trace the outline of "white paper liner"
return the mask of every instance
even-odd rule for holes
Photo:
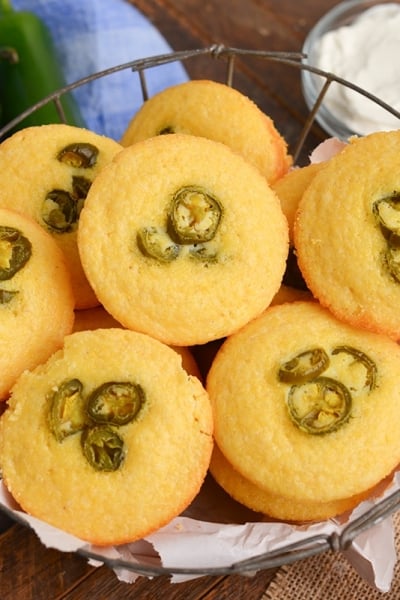
[[[66,552],[89,551],[106,558],[120,559],[129,562],[130,568],[118,567],[113,570],[119,580],[129,583],[134,582],[138,576],[134,571],[136,565],[160,566],[171,571],[175,569],[210,569],[218,567],[228,568],[239,561],[256,557],[299,541],[306,540],[314,535],[340,533],[349,522],[360,516],[377,503],[400,488],[400,473],[396,472],[392,480],[381,495],[362,502],[348,515],[338,520],[333,519],[326,521],[302,526],[279,522],[250,521],[234,524],[214,521],[224,513],[228,515],[234,504],[221,490],[216,492],[218,486],[214,483],[207,489],[203,489],[192,506],[185,514],[174,519],[167,525],[138,542],[114,547],[97,547],[66,533],[20,511],[0,479],[0,505],[10,510],[17,520],[22,520],[34,530],[44,546]],[[393,521],[391,515],[378,524],[370,527],[356,538],[349,549],[343,553],[355,570],[372,586],[383,593],[390,590],[397,558],[395,545]],[[171,582],[178,583],[200,576],[191,574],[172,574]],[[102,562],[90,560],[90,565],[99,566]]]

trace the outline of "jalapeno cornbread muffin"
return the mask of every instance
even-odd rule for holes
[[[324,503],[336,502],[365,492],[387,476],[400,461],[400,439],[398,434],[400,423],[400,384],[398,375],[400,366],[400,347],[388,337],[353,327],[340,321],[316,302],[295,302],[274,306],[225,341],[214,360],[207,378],[207,389],[213,406],[215,423],[215,440],[223,455],[240,475],[270,494],[299,502]]]
[[[386,334],[397,340],[400,336],[400,314],[398,308],[400,301],[400,217],[400,131],[374,133],[362,138],[354,139],[317,174],[304,193],[300,202],[294,228],[294,238],[299,267],[308,287],[316,298],[339,318],[359,327]]]
[[[235,500],[250,509],[275,519],[299,522],[319,521],[338,516],[352,509],[370,494],[370,490],[352,497],[329,502],[297,501],[295,499],[273,494],[259,487],[241,475],[229,462],[224,456],[216,444],[214,446],[210,466],[210,472],[217,483]]]
[[[121,145],[126,146],[147,138],[166,133],[182,133],[205,137],[225,144],[241,154],[250,162],[257,167],[269,182],[273,182],[287,172],[293,160],[288,154],[286,142],[275,126],[271,118],[260,110],[253,101],[237,90],[225,84],[207,80],[192,80],[165,89],[147,100],[131,120],[121,140]]]
[[[0,206],[18,211],[31,217],[50,233],[63,251],[70,271],[77,308],[85,308],[97,305],[98,302],[84,274],[80,261],[76,240],[76,235],[80,212],[88,190],[95,176],[122,147],[114,140],[77,127],[61,124],[51,124],[26,128],[12,135],[0,144],[0,166],[4,183],[0,190]]]
[[[240,156],[221,143],[199,137],[180,134],[171,134],[144,140],[124,149],[96,178],[89,191],[80,219],[78,242],[83,267],[99,301],[114,318],[128,328],[144,332],[170,345],[189,346],[221,338],[238,329],[265,309],[279,289],[284,271],[288,248],[288,227],[277,198],[262,175]]]
[[[33,367],[45,360],[62,345],[64,336],[71,332],[74,319],[74,300],[69,273],[65,264],[63,255],[51,236],[32,220],[26,216],[0,207],[0,337],[1,341],[0,362],[0,400],[4,400],[18,376],[25,370]]]
[[[198,492],[208,469],[212,448],[212,412],[207,394],[197,378],[189,376],[182,367],[180,357],[172,349],[148,336],[117,328],[73,333],[66,337],[64,347],[36,370],[22,374],[13,389],[7,409],[0,419],[0,462],[5,486],[25,511],[81,539],[100,545],[114,545],[138,539],[163,525],[184,510]]]

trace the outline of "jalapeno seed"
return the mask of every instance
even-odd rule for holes
[[[278,373],[279,380],[286,383],[302,383],[313,379],[318,376],[329,367],[329,357],[323,348],[314,348],[300,353],[295,356],[281,366]]]
[[[361,363],[364,367],[366,371],[365,381],[365,385],[370,391],[376,386],[377,368],[376,364],[370,357],[360,350],[356,348],[349,346],[340,346],[332,349],[332,355],[336,355],[340,353],[345,353],[354,358],[354,362]]]
[[[171,262],[178,257],[180,250],[179,245],[172,241],[167,232],[160,228],[151,226],[149,227],[145,227],[139,230],[137,236],[137,243],[142,254],[155,259],[160,262]]]
[[[95,470],[109,472],[116,471],[120,466],[124,459],[124,443],[122,439],[111,427],[104,425],[100,425],[84,430],[81,436],[81,444],[83,453],[88,462]]]
[[[307,433],[319,435],[333,432],[337,430],[349,419],[352,405],[352,397],[347,387],[337,380],[327,377],[322,376],[311,381],[291,386],[288,396],[287,405],[290,417],[293,422],[298,428]]]
[[[137,384],[129,382],[106,382],[94,390],[90,395],[87,402],[87,411],[91,419],[99,423],[107,423],[115,425],[124,425],[132,421],[138,414],[144,403],[145,396],[142,387]]]
[[[83,395],[82,396],[83,384],[75,378],[64,382],[54,391],[50,397],[50,407],[48,417],[49,426],[52,433],[59,442],[63,441],[66,437],[84,429],[87,422],[85,411]]]
[[[200,243],[209,241],[213,239],[218,228],[222,215],[222,208],[218,200],[206,191],[200,187],[192,186],[188,186],[180,189],[174,194],[170,218],[170,222],[174,235],[179,243],[185,244]]]
[[[99,151],[97,147],[89,143],[78,142],[67,145],[59,152],[56,159],[72,167],[79,168],[91,168],[96,164]]]
[[[0,280],[3,281],[10,279],[28,262],[31,256],[32,250],[31,242],[18,230],[14,228],[6,226],[0,226]]]

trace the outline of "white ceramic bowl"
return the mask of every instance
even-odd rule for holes
[[[388,10],[388,5],[396,5],[394,10],[398,11],[400,20],[400,1],[390,0],[348,0],[335,6],[318,21],[307,36],[302,50],[306,56],[302,63],[330,73],[368,91],[399,112],[400,106],[400,96],[397,82],[395,97],[399,98],[397,107],[381,94],[382,86],[377,93],[373,88],[366,89],[365,69],[369,68],[371,56],[377,62],[377,48],[373,49],[372,43],[364,43],[355,57],[348,54],[349,49],[353,51],[357,41],[352,27],[357,19],[367,11],[379,5],[385,5],[384,10]],[[327,133],[346,141],[352,134],[363,135],[376,130],[396,129],[400,127],[400,120],[373,101],[335,80],[331,83],[316,115],[316,120]],[[322,63],[319,54],[322,39],[327,33],[338,29],[345,27],[352,35],[340,39],[347,42],[343,46],[329,56],[335,56],[336,67],[326,69],[326,63]],[[326,79],[304,69],[301,74],[304,98],[309,109],[313,108],[322,87]],[[372,36],[382,41],[382,49],[387,41],[387,20],[394,20],[385,16],[385,18],[374,18],[374,22]],[[384,60],[380,70],[394,67],[399,63],[397,54],[392,52],[391,59]],[[400,30],[392,35],[397,37],[400,52]],[[345,67],[345,75],[340,71]],[[333,63],[330,58],[328,67]],[[360,57],[362,65],[358,64]],[[400,64],[398,68],[400,74]]]

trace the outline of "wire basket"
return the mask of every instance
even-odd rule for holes
[[[64,87],[47,96],[0,129],[0,140],[8,134],[29,115],[51,102],[55,104],[61,122],[67,123],[61,101],[62,96],[97,79],[111,75],[117,71],[128,70],[137,73],[139,77],[143,101],[149,98],[145,70],[178,61],[184,61],[203,56],[213,59],[223,59],[226,63],[226,84],[232,86],[234,76],[236,59],[249,57],[294,68],[298,71],[305,70],[321,77],[326,80],[305,121],[292,153],[295,164],[309,135],[330,85],[334,81],[349,88],[376,103],[400,120],[400,113],[380,99],[357,86],[333,74],[304,63],[305,55],[301,53],[259,51],[233,48],[215,44],[204,48],[170,53],[136,60],[109,68],[90,75]],[[77,553],[85,557],[102,563],[113,569],[125,569],[139,575],[151,577],[163,575],[189,575],[193,576],[210,575],[251,574],[260,570],[275,568],[328,551],[343,551],[349,549],[353,541],[362,533],[380,523],[394,513],[400,508],[400,490],[397,490],[359,517],[349,522],[339,534],[335,533],[328,535],[311,535],[306,539],[254,557],[221,567],[210,566],[197,568],[154,566],[117,558],[111,558],[87,549],[81,549]],[[27,525],[26,521],[7,508],[2,507],[4,514],[14,520]]]

